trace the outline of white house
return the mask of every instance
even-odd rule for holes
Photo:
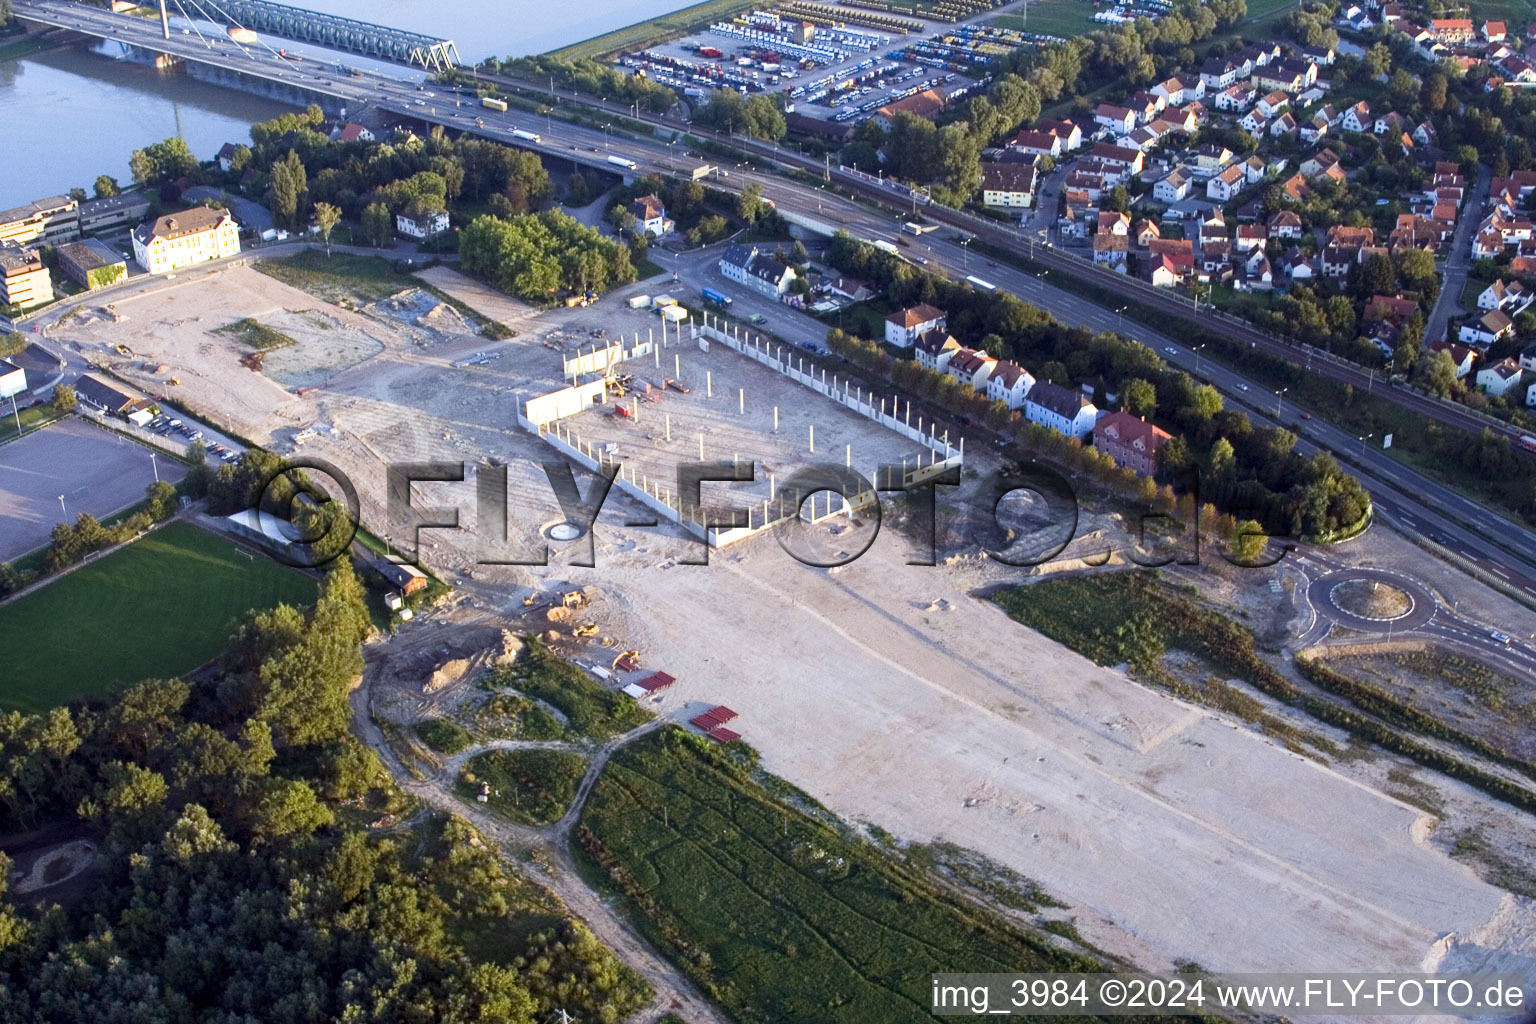
[[[668,234],[673,230],[674,222],[668,218],[664,204],[654,192],[631,201],[626,209],[635,218],[637,231],[643,234],[658,237]]]
[[[149,273],[163,273],[238,254],[240,249],[237,225],[228,210],[198,206],[143,223],[132,232],[132,243],[136,261]]]
[[[448,230],[449,226],[449,216],[446,211],[419,208],[414,205],[396,214],[396,229],[399,234],[419,240],[428,239]]]
[[[8,398],[21,394],[27,390],[26,374],[24,369],[0,358],[0,398]]]
[[[1247,184],[1247,176],[1243,164],[1233,164],[1217,175],[1210,179],[1207,185],[1207,197],[1217,202],[1225,203],[1242,191]]]
[[[1345,130],[1353,132],[1366,132],[1374,129],[1374,123],[1370,116],[1370,105],[1363,100],[1346,110],[1341,120],[1341,125]]]
[[[1011,409],[1015,410],[1021,408],[1028,393],[1035,383],[1035,379],[1027,370],[1010,360],[1002,360],[997,362],[987,383],[988,397],[994,401],[1002,401]]]
[[[967,348],[961,348],[950,356],[944,371],[973,390],[980,391],[985,389],[997,361],[984,351]]]
[[[1170,205],[1181,201],[1189,195],[1190,187],[1190,178],[1184,168],[1180,167],[1175,169],[1154,185],[1153,195],[1156,200]]]
[[[1490,345],[1513,332],[1513,321],[1503,310],[1493,310],[1474,320],[1469,320],[1460,327],[1457,337],[1464,343],[1476,345]]]
[[[913,345],[915,360],[924,368],[937,371],[943,371],[948,361],[960,348],[959,342],[941,328],[935,328],[918,336]]]
[[[1507,284],[1501,279],[1491,284],[1478,296],[1478,308],[1485,310],[1501,309],[1513,316],[1524,310],[1532,302],[1533,294],[1517,281]]]
[[[755,245],[737,244],[729,247],[720,260],[719,269],[724,277],[751,288],[770,298],[781,300],[797,276],[795,270],[781,263],[771,255],[760,252]]]
[[[1030,390],[1024,402],[1025,417],[1030,421],[1047,427],[1067,436],[1084,438],[1091,432],[1098,416],[1097,408],[1080,393],[1048,382],[1038,382]]]
[[[885,343],[902,348],[911,347],[919,336],[936,329],[941,330],[946,326],[946,312],[927,304],[919,305],[888,314],[885,320]]]
[[[1483,367],[1476,372],[1476,386],[1491,397],[1503,397],[1515,388],[1521,380],[1522,372],[1517,362],[1509,357],[1498,362]]]

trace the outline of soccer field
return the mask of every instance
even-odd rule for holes
[[[173,523],[147,537],[0,609],[0,650],[6,653],[6,667],[0,678],[0,707],[34,713],[79,697],[106,694],[119,685],[186,672],[220,654],[234,620],[248,610],[266,608],[283,602],[303,606],[313,602],[317,588],[313,579],[187,523]]]

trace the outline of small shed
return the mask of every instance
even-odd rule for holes
[[[373,567],[389,584],[406,596],[426,588],[429,581],[428,577],[413,565],[393,563],[388,558],[381,556],[374,560]]]

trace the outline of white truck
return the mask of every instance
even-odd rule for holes
[[[607,162],[612,165],[625,168],[634,171],[637,167],[636,161],[615,155],[611,155],[607,157]]]
[[[541,142],[541,136],[534,132],[521,129],[514,129],[512,133],[516,138],[534,142]]]

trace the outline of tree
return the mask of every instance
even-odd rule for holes
[[[1362,59],[1364,68],[1374,77],[1385,75],[1392,65],[1392,59],[1391,52],[1384,43],[1376,42],[1366,53]]]
[[[275,162],[271,167],[271,192],[273,213],[278,223],[291,230],[297,226],[298,215],[307,187],[307,172],[302,161],[294,150],[290,149],[286,158]]]
[[[1428,113],[1437,113],[1445,107],[1447,101],[1448,79],[1443,71],[1436,70],[1425,77],[1420,92],[1420,102]]]
[[[330,254],[330,239],[332,231],[341,218],[341,211],[336,207],[326,202],[320,202],[315,204],[313,211],[314,222],[321,234],[326,244],[328,258]]]
[[[110,198],[118,195],[120,191],[119,184],[115,178],[107,175],[100,175],[95,180],[94,189],[96,198]]]
[[[736,207],[737,216],[749,222],[753,222],[760,216],[763,206],[762,187],[756,182],[751,182],[745,186],[737,198]]]
[[[387,205],[380,201],[375,201],[365,207],[361,216],[361,225],[363,233],[376,248],[381,248],[392,238],[394,230],[394,219]]]
[[[1123,383],[1121,388],[1122,404],[1125,411],[1134,416],[1145,418],[1154,415],[1156,410],[1156,392],[1153,383],[1141,378],[1133,378]]]
[[[157,166],[154,160],[142,149],[136,149],[130,155],[129,164],[132,180],[138,185],[143,186],[151,183],[157,179]]]
[[[1441,350],[1434,352],[1429,358],[1420,360],[1418,365],[1419,381],[1426,393],[1441,398],[1448,397],[1455,390],[1458,380],[1455,363],[1449,351]]]
[[[66,414],[74,410],[77,405],[77,396],[73,388],[67,385],[60,384],[55,387],[52,396],[52,407],[58,414]]]

